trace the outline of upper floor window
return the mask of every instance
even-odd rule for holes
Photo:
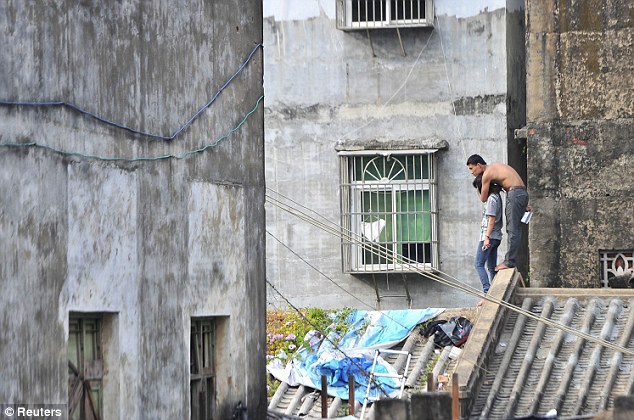
[[[433,0],[337,0],[337,29],[347,30],[410,27],[432,27],[434,17]]]
[[[390,271],[403,272],[412,272],[422,269],[438,268],[436,182],[436,158],[434,152],[406,151],[360,151],[356,152],[341,152],[341,174],[342,226],[344,231],[343,254],[344,271],[353,273]],[[348,233],[350,240],[345,239]]]

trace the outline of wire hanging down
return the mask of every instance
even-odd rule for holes
[[[110,157],[95,155],[91,155],[59,149],[46,145],[39,144],[35,142],[21,143],[0,143],[0,147],[15,148],[25,148],[32,147],[41,148],[59,154],[66,156],[70,156],[103,161],[119,161],[128,162],[151,161],[155,161],[167,159],[183,159],[189,156],[197,153],[201,153],[212,147],[214,147],[237,131],[257,109],[264,98],[262,95],[257,101],[255,105],[245,116],[238,125],[234,127],[211,143],[196,149],[188,151],[178,155],[171,154],[152,157],[144,157],[144,156],[128,158],[124,157]]]
[[[32,101],[0,101],[0,106],[19,106],[40,107],[61,106],[66,107],[97,120],[105,124],[140,135],[161,140],[173,140],[194,122],[194,121],[203,112],[213,104],[218,97],[246,66],[251,60],[257,50],[263,47],[262,44],[257,44],[244,62],[240,65],[238,69],[224,84],[206,104],[201,107],[183,124],[172,134],[167,136],[166,135],[156,134],[135,129],[107,119],[85,110],[74,104],[62,101],[44,101],[40,102]]]
[[[634,355],[634,351],[625,347],[577,330],[544,317],[500,299],[485,294],[481,291],[460,281],[448,274],[437,270],[433,272],[421,270],[407,257],[399,256],[399,262],[412,271],[452,288],[481,298],[504,307],[526,317],[581,338],[588,341],[624,354]],[[316,227],[349,243],[358,245],[379,256],[386,257],[392,257],[385,246],[378,244],[373,244],[363,241],[359,234],[349,231],[323,217],[318,220],[297,207],[294,201],[268,188],[265,197],[266,202],[297,217],[302,220]],[[283,199],[289,200],[291,204],[283,201]],[[270,193],[276,194],[275,198]]]

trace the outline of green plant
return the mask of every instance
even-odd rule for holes
[[[333,331],[341,338],[346,333],[349,327],[347,321],[353,310],[347,307],[341,310],[326,310],[319,308],[300,308],[298,312],[294,309],[284,310],[268,310],[266,322],[266,353],[267,363],[277,357],[284,363],[291,358],[301,346],[309,347],[309,343],[304,341],[307,333],[313,330],[317,330],[317,338],[321,340],[326,335]],[[267,393],[269,398],[273,396],[280,383],[271,375],[267,375]]]
[[[424,369],[423,373],[419,378],[413,390],[413,393],[417,393],[426,392],[428,388],[427,383],[427,379],[429,374],[433,372],[434,367],[439,359],[441,355],[433,352],[430,359]]]
[[[280,381],[276,380],[271,374],[267,375],[267,396],[268,398],[272,398],[279,387],[281,383]]]
[[[304,340],[307,333],[312,330],[317,330],[319,335],[326,335],[331,331],[335,331],[341,336],[347,332],[348,326],[347,321],[352,311],[349,307],[336,311],[317,308],[305,308],[298,310],[267,310],[267,360],[282,355],[282,351],[288,355],[296,351],[301,345],[305,345]]]

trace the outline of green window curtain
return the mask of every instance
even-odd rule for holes
[[[416,190],[414,191],[404,191],[399,193],[397,205],[398,212],[396,218],[396,223],[398,234],[397,241],[402,242],[431,242],[431,204],[428,190]]]

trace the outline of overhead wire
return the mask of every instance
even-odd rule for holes
[[[402,256],[398,256],[396,262],[405,268],[442,284],[499,305],[533,320],[563,331],[583,339],[624,354],[634,355],[634,351],[602,339],[561,324],[550,319],[541,316],[505,301],[486,294],[462,282],[450,275],[439,270],[423,270],[419,268],[417,262]],[[382,245],[363,240],[362,236],[358,234],[332,222],[329,225],[316,219],[302,211],[266,193],[265,198],[266,202],[326,232],[339,238],[345,242],[362,247],[372,253],[381,257],[395,258],[389,249]],[[442,274],[445,278],[435,273]],[[267,191],[273,191],[269,187]]]
[[[329,280],[329,281],[361,303],[374,309],[374,308],[348,291],[332,279],[326,275],[316,267],[301,256],[267,230],[267,234],[273,238],[289,251],[303,262]],[[291,201],[296,205],[305,209],[313,213],[318,217],[330,223],[333,223],[324,216],[301,204],[296,202],[280,193],[275,193],[277,194]],[[271,286],[273,290],[297,312],[303,317],[305,316],[295,307],[290,304],[290,300],[285,296],[267,280],[267,281]],[[391,317],[385,311],[378,311],[385,317],[403,328],[407,328]],[[479,365],[477,360],[471,360],[480,371],[487,373],[492,373],[489,370]],[[438,348],[444,347],[434,342],[434,346]],[[274,193],[275,191],[267,187],[268,190]]]
[[[368,381],[372,383],[384,396],[389,397],[388,392],[383,388],[382,384],[375,379],[366,369],[355,360],[346,354],[345,350],[343,349],[325,333],[318,328],[299,308],[294,305],[280,292],[277,289],[267,278],[266,283],[277,293],[282,297],[293,310],[299,314],[302,319],[308,323],[314,329],[319,332],[321,336],[333,346],[336,350],[340,352],[342,356],[357,368],[362,375],[368,378]]]
[[[244,69],[251,60],[257,50],[264,47],[261,43],[258,43],[245,60],[225,83],[220,87],[209,101],[202,106],[184,123],[179,127],[170,135],[164,135],[152,133],[133,128],[117,122],[110,120],[88,111],[77,105],[64,101],[16,101],[0,100],[0,106],[46,107],[57,106],[66,107],[96,120],[102,123],[139,135],[162,140],[173,140],[187,128],[208,108],[214,103],[219,96],[229,85]]]
[[[380,106],[379,111],[375,113],[375,117],[380,116],[383,111],[387,105],[389,105],[399,92],[403,89],[410,79],[414,70],[418,64],[423,53],[426,49],[434,34],[434,30],[432,30],[427,40],[418,54],[412,65],[411,64],[410,69],[407,75],[403,80],[401,84],[398,89],[396,89],[389,99]],[[341,135],[338,141],[374,123],[375,120],[371,120],[367,122],[352,130],[348,131]]]
[[[444,47],[442,33],[440,23],[437,16],[435,16],[436,25],[438,29],[443,60],[446,80],[449,92],[453,115],[457,116],[454,98],[454,94],[452,86],[450,81],[446,55],[445,49]],[[465,163],[467,159],[467,154],[464,146],[461,132],[459,123],[455,126],[457,127],[458,141],[461,147],[463,154]]]
[[[242,119],[238,124],[217,138],[212,142],[195,149],[186,151],[180,154],[168,154],[156,156],[140,156],[134,157],[112,156],[106,156],[69,151],[35,142],[15,143],[0,143],[0,147],[11,148],[25,148],[34,147],[44,149],[61,155],[103,161],[119,161],[128,162],[151,161],[156,161],[168,159],[184,159],[194,154],[201,153],[212,147],[216,146],[222,141],[228,138],[240,129],[240,128],[257,109],[265,96],[260,96],[253,107]]]

